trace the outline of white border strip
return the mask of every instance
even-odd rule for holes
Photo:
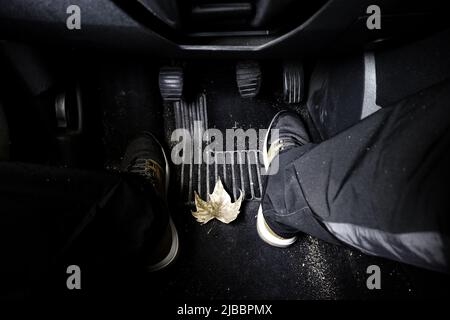
[[[369,116],[382,108],[376,104],[377,85],[376,82],[376,65],[374,53],[369,52],[364,54],[364,92],[363,105],[361,115],[361,120]]]

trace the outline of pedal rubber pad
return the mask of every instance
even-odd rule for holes
[[[178,101],[182,99],[183,88],[184,82],[184,75],[182,67],[161,67],[159,74],[159,82],[160,92],[162,97],[164,101],[168,102],[169,101]]]
[[[262,75],[260,66],[258,62],[252,61],[245,61],[239,62],[236,66],[236,78],[239,91],[241,97],[246,98],[251,98],[256,96],[259,92],[261,84]]]
[[[299,62],[285,62],[283,66],[283,96],[285,103],[292,104],[299,103],[303,100],[304,96],[304,72],[303,65]]]

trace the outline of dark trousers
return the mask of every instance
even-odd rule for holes
[[[121,174],[100,173],[54,168],[35,165],[0,162],[0,205],[1,265],[0,269],[1,289],[0,295],[14,298],[44,292],[54,292],[55,287],[66,291],[66,270],[69,265],[78,265],[86,276],[92,277],[98,282],[97,275],[110,276],[110,281],[116,281],[118,272],[132,270],[145,264],[145,260],[155,241],[161,236],[168,219],[151,189],[137,177],[132,177]]]
[[[279,233],[304,232],[330,242],[349,245],[367,253],[439,271],[449,272],[449,227],[450,203],[449,199],[450,159],[450,82],[445,82],[429,88],[405,99],[393,106],[381,110],[334,137],[317,145],[311,144],[290,150],[280,155],[280,169],[278,174],[268,177],[262,205],[266,217]]]

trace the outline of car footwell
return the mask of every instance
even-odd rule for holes
[[[112,288],[110,294],[120,294],[127,291],[127,296],[174,299],[350,299],[410,298],[439,296],[448,286],[442,281],[448,279],[438,274],[384,259],[367,256],[347,247],[332,245],[306,235],[301,235],[294,245],[285,249],[271,247],[258,238],[256,227],[256,217],[264,183],[260,162],[240,165],[236,161],[222,165],[186,162],[172,166],[171,188],[169,196],[172,214],[180,236],[180,252],[176,263],[168,269],[155,273],[134,273],[124,281],[125,291],[122,285]],[[312,124],[302,104],[287,105],[283,102],[282,82],[280,72],[270,64],[272,69],[262,68],[261,89],[255,98],[241,98],[236,83],[235,64],[230,61],[219,64],[200,63],[192,66],[185,79],[185,90],[183,101],[165,103],[164,114],[166,145],[171,149],[177,142],[171,137],[175,129],[184,129],[192,135],[212,128],[224,133],[227,129],[238,130],[257,129],[259,142],[263,138],[259,133],[259,129],[266,129],[272,118],[279,110],[288,107],[299,113],[307,123]],[[243,190],[245,197],[240,213],[236,220],[228,224],[213,220],[203,225],[198,223],[192,215],[194,191],[205,200],[219,177],[233,200]],[[241,150],[217,152],[215,156],[260,160],[260,153],[255,146],[245,145],[237,146]],[[381,290],[369,290],[366,284],[368,277],[367,268],[372,265],[380,266],[381,273]],[[109,135],[112,146],[124,145],[124,141],[117,139],[117,135]],[[107,117],[115,119],[122,113],[107,109],[104,113]],[[139,121],[144,122],[148,117],[136,117]],[[112,155],[121,155],[121,149]],[[202,148],[209,142],[204,140]],[[313,137],[317,136],[311,127]],[[151,126],[142,124],[141,128]]]
[[[218,166],[194,165],[189,164],[175,166],[171,195],[179,200],[172,210],[180,235],[181,251],[176,265],[157,275],[148,275],[145,282],[141,283],[141,289],[151,296],[157,287],[157,295],[161,297],[187,299],[353,299],[429,297],[438,293],[440,275],[388,260],[365,255],[349,248],[332,245],[306,235],[301,235],[294,245],[286,249],[272,248],[259,239],[256,229],[256,220],[263,180],[259,175],[259,168],[248,166],[242,167],[238,165]],[[214,128],[221,130],[241,128],[245,130],[249,128],[262,129],[266,128],[274,114],[284,107],[279,89],[274,81],[264,81],[259,95],[252,99],[241,99],[235,83],[234,65],[230,63],[217,67],[206,66],[197,69],[195,90],[191,92],[192,100],[166,105],[165,115],[168,145],[173,145],[171,134],[175,128],[184,128],[193,133],[196,121],[205,129]],[[193,194],[196,190],[205,201],[207,193],[211,193],[214,182],[220,177],[232,198],[236,198],[239,189],[245,191],[246,197],[237,220],[228,225],[215,220],[201,226],[191,215]],[[366,283],[369,276],[366,269],[372,265],[379,265],[382,275],[382,290],[369,290]],[[243,148],[242,154],[247,157],[254,151]],[[295,111],[302,111],[302,106],[294,106]],[[255,150],[254,157],[260,156]]]

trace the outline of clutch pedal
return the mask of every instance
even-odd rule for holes
[[[166,102],[180,101],[182,98],[183,89],[184,81],[184,75],[182,67],[161,67],[159,74],[159,82],[160,92],[163,99]]]

